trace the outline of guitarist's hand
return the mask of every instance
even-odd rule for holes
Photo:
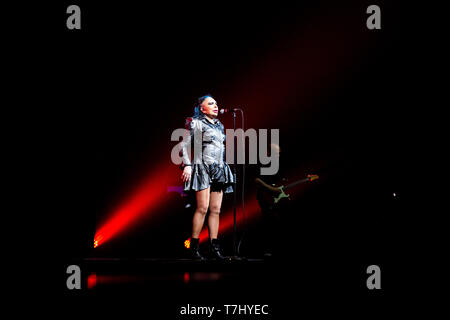
[[[270,191],[276,195],[281,194],[282,192],[282,191],[281,187],[272,187],[271,186]]]
[[[275,187],[268,184],[263,181],[259,178],[257,178],[256,177],[255,182],[259,188],[262,188],[266,193],[270,193],[269,192],[275,195],[277,195],[281,193],[282,192],[281,187]]]

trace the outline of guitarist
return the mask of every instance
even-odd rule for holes
[[[280,188],[272,186],[272,184],[279,183],[283,181],[280,170],[282,169],[280,165],[278,172],[274,175],[260,175],[255,181],[257,188],[257,199],[261,209],[262,218],[264,255],[265,258],[271,258],[274,250],[278,247],[276,243],[278,237],[277,234],[280,229],[280,216],[281,206],[275,206],[266,200],[266,197],[271,197],[279,195],[282,192]],[[271,144],[271,156],[275,155],[280,158],[280,147],[276,144]]]

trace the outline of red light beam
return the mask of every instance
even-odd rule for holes
[[[113,212],[110,219],[100,228],[97,231],[94,238],[94,247],[98,247],[116,235],[124,230],[144,215],[149,213],[150,210],[154,210],[160,202],[166,192],[166,184],[161,182],[166,181],[166,177],[171,170],[173,171],[173,167],[169,166],[161,170],[156,170],[156,174],[152,172],[128,199]]]

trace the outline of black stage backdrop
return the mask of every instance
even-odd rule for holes
[[[96,316],[113,313],[119,308],[127,317],[143,311],[142,317],[181,320],[180,307],[189,303],[198,305],[243,304],[269,304],[273,318],[284,316],[299,317],[308,311],[365,316],[396,304],[396,297],[403,295],[409,283],[407,268],[417,244],[411,225],[416,218],[410,209],[418,204],[410,199],[408,179],[419,173],[412,164],[417,157],[415,146],[420,136],[412,122],[421,103],[418,77],[422,71],[417,59],[423,49],[416,40],[422,30],[411,26],[409,8],[382,1],[376,3],[381,9],[381,30],[369,30],[366,26],[368,1],[328,2],[301,1],[281,3],[245,2],[177,2],[79,1],[37,5],[21,11],[28,27],[16,22],[24,38],[13,38],[13,44],[23,47],[16,56],[21,62],[12,81],[27,89],[15,96],[32,132],[24,134],[32,146],[27,152],[27,163],[32,159],[39,176],[33,189],[40,193],[34,211],[39,222],[48,227],[41,233],[47,240],[44,251],[59,261],[49,266],[58,285],[54,291],[68,310],[94,307]],[[278,235],[283,247],[283,257],[268,268],[251,281],[233,279],[228,283],[210,281],[191,287],[164,278],[164,267],[144,264],[153,261],[175,261],[185,256],[184,240],[189,237],[191,213],[184,209],[185,199],[174,193],[151,194],[155,190],[179,185],[180,169],[170,161],[172,130],[183,127],[185,118],[192,115],[196,97],[211,93],[223,108],[243,108],[247,128],[279,129],[283,172],[292,181],[310,174],[319,174],[320,180],[295,190]],[[153,183],[147,190],[156,204],[123,230],[95,249],[93,245],[96,232],[149,179]],[[154,280],[100,290],[88,290],[89,259],[95,258],[133,261],[133,266],[116,272],[122,275],[151,274]],[[245,232],[241,248],[246,258],[262,258],[261,242],[265,240],[256,217],[245,229],[239,225],[239,238]],[[259,215],[252,203],[257,165],[247,165],[245,197],[248,214]],[[82,290],[68,290],[66,268],[73,264],[82,266]],[[379,265],[382,273],[382,290],[367,290],[368,265]],[[81,7],[81,30],[68,30],[66,9],[71,3]],[[225,253],[232,255],[232,234],[229,230],[220,235]],[[232,196],[226,196],[223,203],[223,212],[232,212]],[[227,129],[232,127],[231,114],[219,116]],[[240,266],[221,269],[226,273]],[[241,185],[237,204],[241,206]]]

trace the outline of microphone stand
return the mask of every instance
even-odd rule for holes
[[[233,146],[234,158],[233,173],[234,187],[233,185],[234,190],[233,191],[234,195],[233,202],[233,256],[230,257],[230,260],[238,261],[243,259],[238,256],[237,247],[237,223],[236,218],[237,204],[237,176],[236,172],[237,162],[237,138],[234,133],[233,140]],[[233,132],[236,133],[236,110],[234,109],[232,110],[233,120]]]

